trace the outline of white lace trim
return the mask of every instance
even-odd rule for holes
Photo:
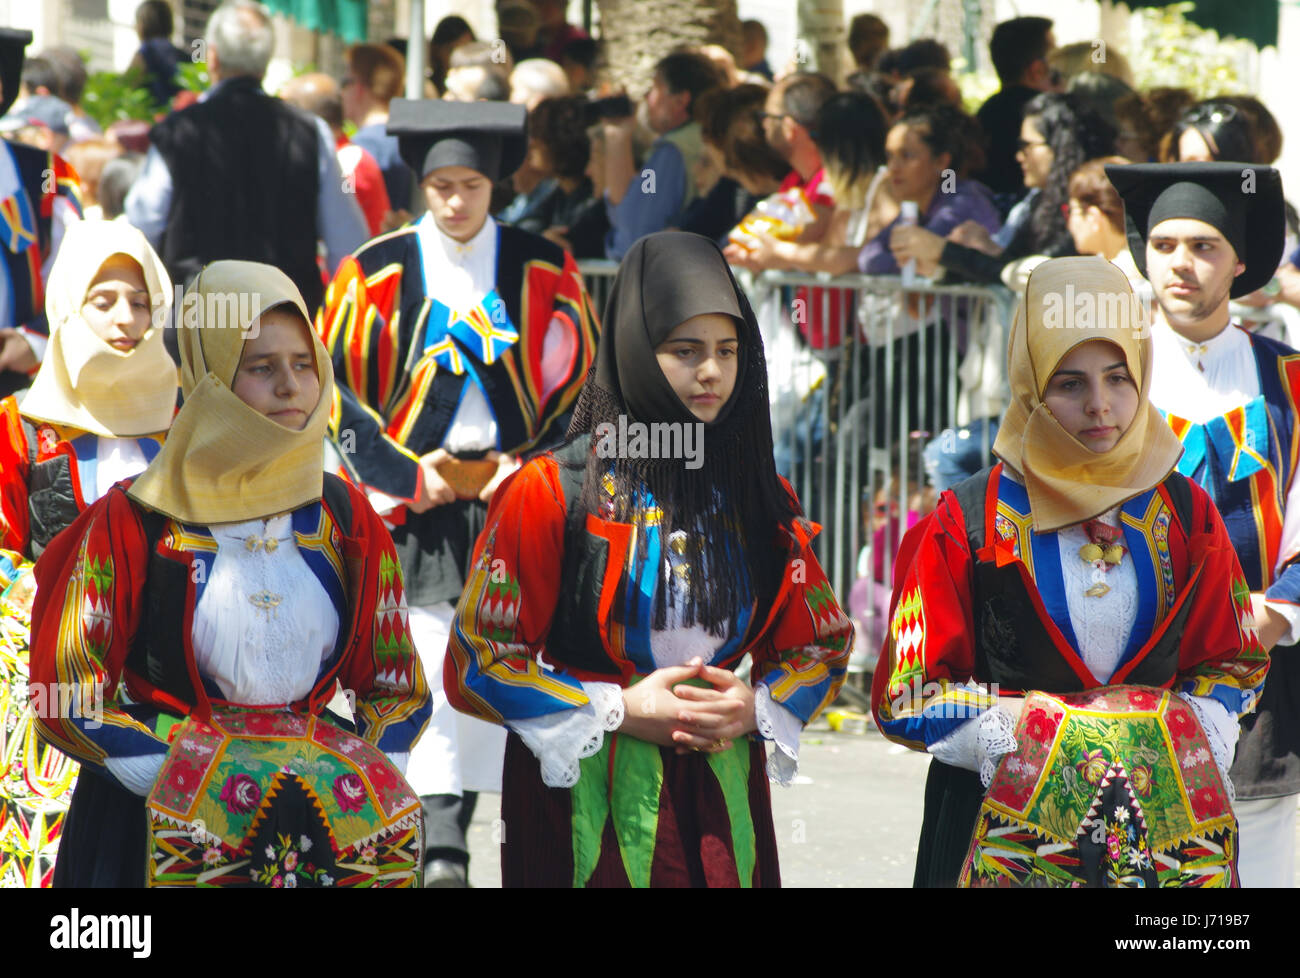
[[[945,737],[929,745],[928,752],[934,757],[947,764],[979,773],[985,786],[989,786],[1001,756],[1017,749],[1017,742],[1014,736],[1015,718],[1001,707],[994,706],[977,717],[965,722]]]
[[[1235,802],[1235,787],[1230,779],[1229,774],[1240,729],[1239,722],[1219,701],[1211,697],[1183,695],[1183,699],[1196,715],[1205,733],[1225,787],[1229,802]]]
[[[1082,526],[1076,525],[1058,531],[1058,540],[1063,580],[1070,620],[1084,663],[1101,683],[1107,683],[1118,665],[1128,643],[1137,615],[1139,603],[1139,587],[1133,559],[1127,552],[1120,564],[1105,571],[1083,561],[1079,555],[1080,548],[1091,541]],[[1088,596],[1083,592],[1096,583],[1104,584],[1111,589],[1103,596]],[[1119,525],[1117,511],[1113,510],[1102,518],[1112,525]]]
[[[978,769],[983,786],[987,788],[990,785],[1001,757],[1016,750],[1018,746],[1014,733],[1016,722],[1010,713],[997,706],[979,716],[977,737],[979,764]]]
[[[571,788],[577,783],[580,772],[580,760],[595,754],[602,748],[604,733],[619,729],[624,719],[623,691],[616,683],[582,682],[582,689],[591,701],[584,706],[531,718],[507,721],[507,726],[519,735],[531,752],[538,758],[543,781],[548,787]]]
[[[755,690],[755,715],[758,733],[765,740],[771,741],[775,746],[767,762],[767,772],[769,779],[783,786],[791,785],[798,769],[799,740],[803,727],[802,721],[786,707],[772,701],[769,686],[760,683]]]

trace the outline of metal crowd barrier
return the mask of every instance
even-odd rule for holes
[[[754,275],[737,268],[737,278],[753,306],[765,339],[777,467],[793,483],[808,517],[823,527],[814,547],[841,602],[853,616],[860,632],[852,670],[871,671],[885,633],[896,551],[904,531],[933,506],[938,493],[930,487],[922,456],[928,443],[932,461],[969,453],[981,468],[989,457],[993,433],[983,419],[999,417],[1005,404],[1006,333],[1010,323],[1012,293],[1000,287],[934,285],[922,280],[904,288],[900,278],[857,275],[830,277],[771,272]],[[589,290],[601,315],[617,262],[593,261],[579,263]]]

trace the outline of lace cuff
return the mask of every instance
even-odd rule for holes
[[[1239,721],[1217,700],[1211,697],[1184,695],[1183,699],[1196,715],[1207,737],[1230,802],[1235,802],[1235,789],[1229,775],[1240,730]]]
[[[1011,714],[998,706],[987,711],[979,717],[977,738],[980,761],[979,772],[982,784],[986,788],[990,785],[999,762],[1002,756],[1016,750],[1018,745],[1014,735],[1016,720]]]
[[[582,682],[582,688],[591,701],[584,706],[531,718],[508,721],[506,725],[519,735],[531,752],[538,758],[543,781],[548,787],[571,788],[578,782],[580,759],[594,755],[602,748],[604,733],[620,728],[624,718],[622,690],[616,683]]]
[[[775,748],[767,760],[767,774],[771,780],[782,786],[790,786],[798,769],[799,740],[803,727],[802,721],[787,708],[771,699],[770,688],[765,684],[759,684],[755,690],[755,716],[759,735],[765,740],[771,741]]]
[[[1018,745],[1014,736],[1015,718],[1005,710],[995,706],[974,719],[967,721],[946,737],[929,745],[928,752],[945,763],[968,770],[978,772],[985,787],[990,784],[1001,756],[1015,750]]]
[[[166,757],[166,753],[158,753],[125,757],[106,758],[104,764],[109,773],[124,787],[136,795],[147,798]]]

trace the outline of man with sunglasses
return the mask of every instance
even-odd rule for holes
[[[1300,353],[1234,326],[1229,317],[1229,299],[1249,294],[1268,282],[1281,259],[1284,241],[1284,206],[1280,176],[1268,166],[1232,162],[1107,165],[1106,173],[1125,203],[1126,231],[1133,259],[1153,288],[1158,306],[1152,330],[1154,353],[1150,396],[1186,447],[1177,469],[1209,492],[1223,518],[1248,583],[1260,642],[1275,653],[1257,712],[1242,718],[1238,742],[1236,719],[1212,706],[1196,710],[1203,725],[1215,726],[1229,750],[1237,742],[1230,777],[1236,789],[1235,813],[1240,823],[1239,877],[1244,886],[1293,886],[1297,799],[1300,794],[1300,670],[1292,647],[1300,638],[1300,423]],[[1225,768],[1231,757],[1215,759]]]

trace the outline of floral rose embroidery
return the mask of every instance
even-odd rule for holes
[[[272,715],[265,713],[250,713],[245,716],[244,721],[245,730],[250,734],[257,735],[274,735],[277,731],[276,720]]]
[[[365,803],[365,787],[360,777],[354,773],[341,775],[334,781],[332,789],[337,802],[344,812],[352,812],[359,811]]]
[[[238,773],[230,776],[223,785],[219,798],[232,814],[246,814],[254,810],[261,798],[261,792],[255,780],[246,774]]]
[[[1158,699],[1152,694],[1146,691],[1140,690],[1129,691],[1128,697],[1131,705],[1136,710],[1148,711],[1153,710],[1158,706]]]
[[[1026,721],[1026,729],[1029,736],[1034,740],[1041,743],[1049,743],[1055,738],[1058,727],[1057,718],[1050,716],[1044,709],[1034,708],[1028,715]]]
[[[187,788],[186,769],[179,765],[174,765],[169,773],[167,780],[168,787],[175,791],[184,792]]]
[[[1178,738],[1188,738],[1193,737],[1198,733],[1199,728],[1192,715],[1190,709],[1182,708],[1173,708],[1166,713],[1166,724],[1171,734]]]
[[[366,772],[376,790],[382,792],[400,787],[402,782],[399,776],[389,764],[376,761],[366,765]]]
[[[291,872],[297,867],[299,857],[297,852],[291,850],[284,856],[284,867],[286,871]]]
[[[1198,790],[1194,793],[1194,800],[1197,806],[1202,810],[1216,810],[1223,804],[1218,791],[1212,787],[1205,787]]]

